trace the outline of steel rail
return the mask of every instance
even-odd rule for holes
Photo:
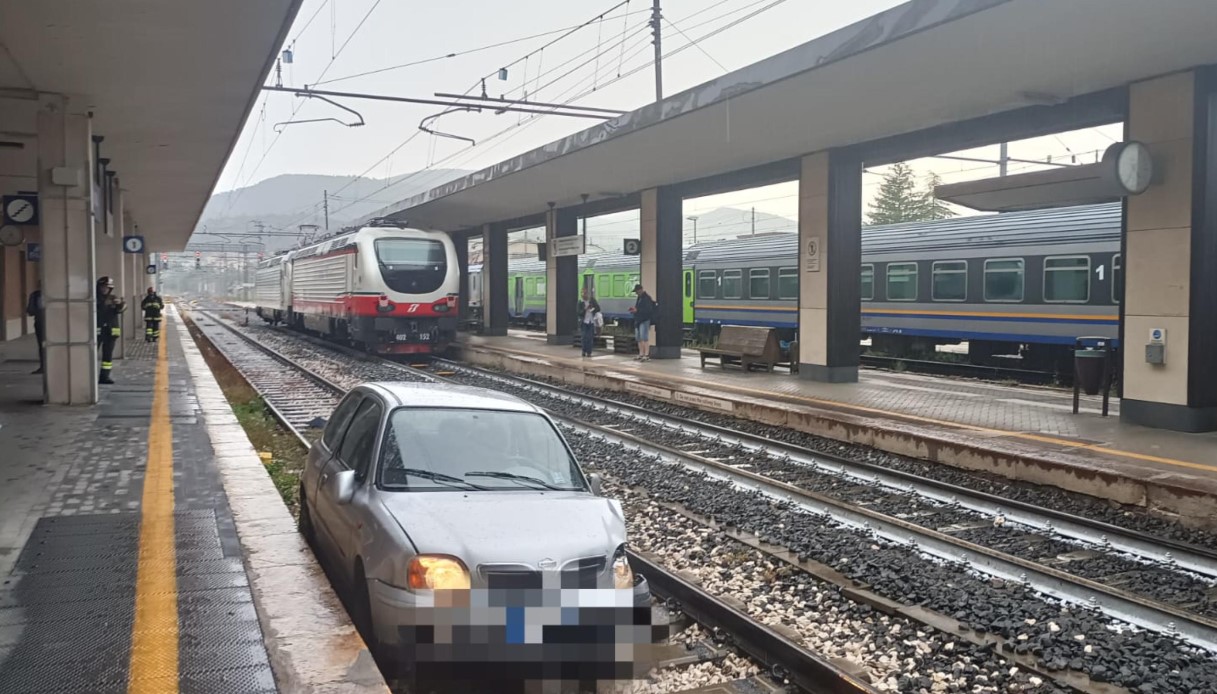
[[[875,368],[892,369],[898,364],[907,365],[909,371],[948,376],[960,376],[980,379],[1009,378],[1016,379],[1022,383],[1038,385],[1048,385],[1059,376],[1055,372],[1029,370],[998,366],[978,365],[969,363],[945,362],[863,354],[859,357],[861,364]]]
[[[588,401],[603,409],[652,424],[669,425],[681,431],[730,445],[737,444],[778,459],[837,474],[843,474],[863,484],[877,484],[899,492],[911,492],[939,502],[956,505],[986,516],[999,517],[1036,529],[1108,549],[1124,552],[1151,562],[1217,578],[1217,550],[1126,529],[1112,524],[979,491],[875,464],[824,453],[750,433],[667,414],[654,412],[635,405],[602,397],[575,393],[525,377],[498,373],[460,363],[437,359],[447,368],[536,389],[569,402]]]

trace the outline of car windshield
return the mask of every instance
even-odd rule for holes
[[[586,485],[574,459],[555,428],[546,418],[537,413],[447,408],[400,408],[392,413],[386,432],[379,482],[384,489],[394,491],[477,491],[534,489],[587,490]]]

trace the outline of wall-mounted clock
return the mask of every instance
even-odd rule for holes
[[[24,233],[19,227],[11,225],[0,226],[0,245],[7,246],[16,246],[21,244],[24,240]]]

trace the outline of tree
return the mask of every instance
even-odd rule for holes
[[[936,173],[931,172],[926,178],[926,187],[922,195],[921,204],[922,210],[918,221],[929,221],[947,219],[957,215],[945,202],[938,199],[935,194],[935,189],[942,181]]]
[[[871,204],[868,222],[872,225],[881,225],[908,222],[939,220],[955,216],[954,212],[944,203],[935,197],[934,190],[941,180],[934,172],[928,175],[923,190],[918,190],[913,170],[905,162],[894,164],[885,176],[875,200]]]
[[[901,162],[892,166],[891,170],[885,175],[876,199],[872,202],[869,214],[869,224],[874,225],[883,225],[918,220],[924,209],[923,196],[916,191],[916,185],[912,169],[906,164]]]

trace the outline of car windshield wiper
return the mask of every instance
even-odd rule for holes
[[[525,481],[534,483],[542,486],[547,489],[554,490],[570,491],[571,488],[555,486],[545,481],[535,477],[514,474],[512,473],[486,471],[466,472],[465,477],[472,476],[490,477],[518,481]]]
[[[474,484],[460,478],[427,470],[414,468],[395,468],[393,472],[399,472],[431,480],[439,483],[453,485],[461,485],[468,489],[486,491],[488,488]]]

